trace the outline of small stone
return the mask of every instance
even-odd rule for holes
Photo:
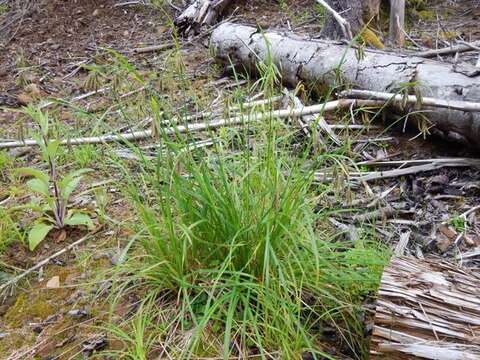
[[[93,13],[92,12],[92,16],[97,17],[98,16],[100,12],[99,9],[95,9]]]
[[[438,250],[442,253],[446,252],[452,243],[452,240],[448,238],[448,237],[441,233],[437,235],[436,240],[436,246]]]
[[[25,86],[24,90],[29,94],[34,97],[38,97],[41,96],[41,91],[38,85],[34,83],[32,83]]]
[[[53,289],[59,288],[60,284],[60,277],[58,276],[54,276],[47,282],[46,287],[46,288]]]
[[[76,318],[78,319],[86,317],[89,315],[89,312],[83,309],[74,309],[69,311],[68,311],[67,315],[71,317],[72,318]]]

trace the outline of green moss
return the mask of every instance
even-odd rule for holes
[[[17,350],[27,345],[33,344],[35,340],[35,336],[32,334],[25,334],[18,332],[14,333],[11,333],[2,339],[0,339],[0,355],[6,355],[11,354],[13,350]]]
[[[407,8],[413,9],[418,11],[423,10],[427,9],[426,8],[427,3],[426,0],[407,0]]]
[[[361,33],[361,37],[364,42],[370,46],[374,47],[378,49],[382,49],[385,47],[381,40],[378,37],[373,31],[367,28]]]
[[[18,297],[14,305],[9,309],[5,315],[5,320],[8,326],[14,328],[20,327],[26,320],[33,319],[42,319],[42,320],[55,313],[54,307],[42,299],[41,298],[35,301],[30,301],[26,294],[22,294],[18,296]]]
[[[436,18],[436,16],[434,12],[430,10],[422,10],[417,12],[417,15],[420,20],[427,21],[434,21]]]
[[[3,4],[4,5],[0,5],[0,16],[5,15],[9,10],[8,6]]]

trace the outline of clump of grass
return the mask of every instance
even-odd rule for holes
[[[301,160],[289,157],[285,138],[276,136],[280,131],[270,124],[268,133],[255,152],[247,148],[236,155],[230,155],[218,146],[213,153],[194,154],[180,151],[173,145],[169,154],[159,157],[153,177],[146,172],[141,176],[150,185],[148,189],[140,189],[138,179],[131,189],[142,223],[142,255],[131,263],[137,283],[147,287],[150,299],[172,298],[170,305],[176,314],[162,328],[171,328],[189,336],[182,349],[172,350],[175,358],[192,358],[209,355],[220,355],[226,358],[236,351],[246,355],[255,352],[268,359],[272,353],[281,354],[280,358],[296,358],[306,351],[319,357],[322,353],[320,330],[325,323],[335,324],[342,333],[345,344],[360,357],[363,335],[359,314],[361,302],[376,289],[386,257],[381,249],[366,243],[350,244],[337,242],[321,221],[323,214],[314,211],[315,199],[311,197],[312,177],[302,169]],[[224,340],[217,343],[212,338]]]

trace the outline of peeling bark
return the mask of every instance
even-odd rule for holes
[[[330,87],[340,88],[352,86],[367,90],[389,92],[395,92],[405,88],[406,84],[417,84],[409,90],[412,94],[421,92],[421,96],[449,100],[480,102],[480,76],[472,77],[457,72],[448,64],[422,58],[398,55],[365,49],[360,57],[357,50],[336,42],[301,39],[292,35],[286,35],[274,32],[259,33],[256,28],[230,23],[221,24],[212,34],[211,45],[218,60],[226,64],[233,63],[255,72],[258,60],[265,61],[270,57],[282,74],[284,83],[294,86],[301,82],[315,88]],[[421,115],[429,120],[432,127],[431,131],[446,138],[461,142],[480,149],[480,113],[428,107]],[[403,114],[417,109],[414,105],[403,109]]]
[[[451,360],[460,359],[471,360],[480,359],[480,276],[439,259],[421,260],[405,257],[394,258],[384,272],[379,290],[371,346],[371,358],[382,359],[424,359]]]

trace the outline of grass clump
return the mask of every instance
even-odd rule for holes
[[[376,289],[386,257],[382,250],[367,243],[348,244],[338,242],[322,220],[327,212],[315,210],[316,198],[312,196],[312,176],[302,168],[303,158],[290,156],[288,135],[272,121],[265,130],[267,134],[252,151],[249,146],[234,154],[225,151],[223,145],[218,145],[213,152],[191,153],[172,148],[168,156],[160,156],[152,172],[144,172],[140,178],[150,186],[140,189],[136,179],[132,192],[142,223],[141,260],[134,258],[128,270],[141,289],[147,289],[151,312],[143,306],[140,316],[149,320],[132,320],[134,325],[155,323],[151,330],[160,332],[159,336],[174,340],[162,345],[175,358],[195,358],[205,356],[258,355],[264,358],[299,358],[305,353],[322,357],[322,327],[327,323],[341,330],[343,342],[357,358],[362,358],[363,334],[360,312],[361,302]],[[128,348],[138,354],[138,343],[122,338]],[[122,279],[122,285],[132,284]]]

